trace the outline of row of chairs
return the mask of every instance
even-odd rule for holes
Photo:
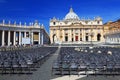
[[[60,53],[56,61],[53,62],[53,66],[52,68],[55,73],[58,73],[63,74],[67,71],[70,75],[70,73],[78,74],[78,72],[83,71],[91,71],[96,72],[97,70],[97,74],[99,71],[99,73],[104,72],[119,73],[120,75],[120,55],[119,51],[120,52],[119,48],[107,47],[81,47],[77,48],[73,47],[63,47],[62,49],[61,47]],[[55,72],[56,71],[58,72]]]
[[[1,74],[12,73],[33,73],[30,71],[34,71],[49,58],[49,56],[55,52],[57,48],[49,47],[32,47],[34,48],[30,48],[18,50],[5,51],[1,51],[0,54],[0,72]]]

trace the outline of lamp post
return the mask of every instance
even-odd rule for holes
[[[92,31],[92,25],[91,28],[91,34],[90,32],[91,40],[91,46],[93,46],[92,37],[93,39],[94,33]]]
[[[92,39],[94,35],[92,31],[90,35],[91,37],[91,46],[93,46],[93,44]]]
[[[58,29],[59,31],[59,35],[58,39],[59,38],[58,42],[60,45],[60,38],[61,40],[60,35],[61,35],[60,32],[60,25]]]
[[[107,38],[105,33],[104,36],[103,36],[105,40],[105,43],[103,44],[106,44]]]

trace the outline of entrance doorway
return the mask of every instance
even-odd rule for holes
[[[65,36],[65,40],[67,43],[68,39],[68,36]]]
[[[54,33],[53,38],[53,43],[55,43],[55,39],[56,35]]]
[[[78,41],[78,36],[75,36],[75,41]]]
[[[86,36],[86,41],[88,41],[88,36]]]
[[[97,41],[100,41],[101,39],[101,34],[97,34]]]
[[[72,43],[74,40],[74,38],[72,38]]]

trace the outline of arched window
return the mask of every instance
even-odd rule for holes
[[[56,25],[56,22],[53,22],[53,25]]]
[[[100,24],[100,21],[97,21],[97,24]]]

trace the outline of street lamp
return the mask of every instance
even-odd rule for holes
[[[92,31],[92,25],[91,28],[91,34],[90,32],[91,40],[91,46],[93,46],[92,37],[93,39],[94,33]]]
[[[93,46],[92,37],[93,39],[94,33],[92,31],[90,35],[91,37],[91,46]]]

